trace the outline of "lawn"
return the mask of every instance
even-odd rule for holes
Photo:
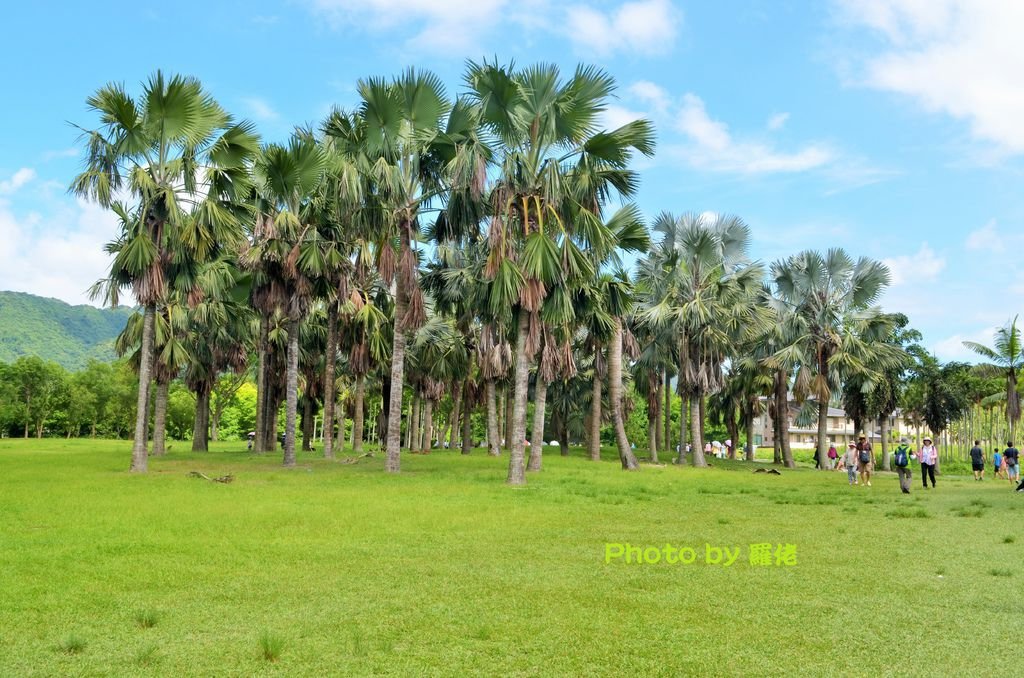
[[[0,676],[153,675],[483,675],[1008,675],[1016,673],[1024,495],[1011,493],[1008,483],[942,476],[937,490],[900,495],[894,474],[877,476],[873,488],[847,487],[845,474],[783,469],[780,476],[751,472],[769,465],[718,461],[713,469],[645,466],[639,474],[621,472],[610,450],[602,463],[550,454],[524,490],[504,486],[507,459],[444,452],[404,458],[402,475],[384,475],[380,456],[348,466],[301,454],[298,469],[280,468],[280,455],[253,457],[239,443],[218,445],[210,454],[192,454],[179,442],[143,476],[128,475],[129,442],[0,440]],[[694,548],[699,557],[693,565],[605,563],[606,543]],[[751,543],[795,544],[797,563],[755,567],[749,560]],[[706,544],[742,550],[731,568],[703,563]],[[230,485],[188,477],[191,470],[236,476]]]

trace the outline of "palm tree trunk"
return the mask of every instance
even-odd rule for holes
[[[734,412],[730,412],[727,422],[727,426],[731,443],[728,456],[729,459],[736,459],[736,450],[740,443],[739,440],[739,423],[738,423]]]
[[[504,413],[503,438],[505,450],[510,452],[513,444],[512,436],[513,428],[515,424],[514,406],[515,400],[515,391],[516,385],[514,381],[513,383],[505,386]],[[509,392],[511,386],[512,393]]]
[[[470,454],[472,445],[471,436],[472,438],[472,409],[470,406],[470,381],[468,377],[464,383],[463,406],[461,437],[461,450],[462,454],[466,455]]]
[[[588,443],[591,461],[600,461],[601,449],[601,442],[600,431],[601,427],[602,395],[602,381],[596,369],[593,378],[593,390]]]
[[[753,413],[752,412],[748,414],[746,421],[746,436],[747,442],[745,456],[746,461],[755,461],[755,425]]]
[[[889,434],[889,427],[888,416],[883,416],[879,418],[882,451],[883,459],[883,471],[890,471],[890,456],[888,440]]]
[[[664,429],[662,425],[662,419],[663,409],[661,408],[663,387],[661,376],[659,373],[655,399],[658,404],[658,410],[655,417],[649,417],[649,426],[653,426],[655,431],[653,447],[652,461],[656,461],[658,452],[664,448]]]
[[[485,386],[487,405],[487,436],[488,454],[491,456],[500,456],[500,444],[498,436],[498,421],[496,395],[496,387],[494,379],[486,379]]]
[[[405,289],[404,275],[399,274],[396,279],[391,379],[390,386],[390,400],[388,408],[388,425],[386,445],[385,471],[393,473],[400,472],[401,420],[404,384],[404,360],[406,348],[406,329],[404,325],[409,291]],[[400,261],[404,260],[406,252],[410,249],[410,224],[403,222],[400,226]]]
[[[541,471],[544,440],[547,382],[541,377],[539,369],[535,387],[534,411],[529,461],[527,467],[527,471]]]
[[[411,409],[409,417],[409,423],[407,435],[407,449],[413,451],[418,449],[419,422],[420,408],[420,399],[418,391],[414,388],[411,401]]]
[[[613,318],[613,333],[608,353],[609,371],[609,397],[613,423],[620,460],[623,470],[640,470],[636,457],[633,452],[625,430],[622,402],[622,326],[620,318]]]
[[[323,388],[324,396],[324,425],[326,430],[324,436],[323,444],[324,458],[329,459],[334,459],[333,421],[334,423],[336,393],[335,392],[336,370],[336,361],[338,349],[338,301],[334,300],[330,305],[328,311],[327,343],[326,348],[324,382]]]
[[[258,341],[257,393],[254,451],[258,453],[265,451],[264,445],[266,422],[266,408],[267,388],[266,377],[268,318],[263,314],[260,319],[260,333]]]
[[[659,438],[661,437],[660,414],[649,407],[648,410],[648,442],[649,452],[652,463],[658,463]],[[659,391],[655,395],[656,401],[660,403],[660,384]]]
[[[664,437],[661,449],[665,451],[671,456],[672,449],[671,440],[671,423],[670,419],[671,409],[671,382],[667,368],[663,373],[664,382],[663,387],[664,391],[663,395],[664,399],[663,416]]]
[[[150,304],[145,307],[143,319],[143,326],[140,355],[139,380],[135,430],[130,471],[138,473],[146,473],[148,466],[148,410],[154,350],[155,316],[156,310],[155,304]]]
[[[199,451],[204,452],[208,451],[208,432],[210,400],[210,391],[206,383],[200,383],[196,390],[196,408],[194,420],[193,438],[191,447],[192,451]]]
[[[303,451],[311,451],[311,442],[313,434],[314,414],[315,410],[313,401],[308,397],[303,398],[302,427],[302,437],[303,435],[302,448]]]
[[[284,466],[291,467],[296,466],[296,452],[295,444],[297,412],[298,382],[299,325],[298,319],[294,319],[289,327],[287,357],[285,447],[283,461]]]
[[[354,401],[353,432],[353,439],[352,447],[354,455],[362,454],[364,433],[364,411],[365,383],[365,375],[360,374],[356,378]]]
[[[464,384],[465,379],[452,394],[453,405],[451,415],[447,426],[447,430],[440,441],[442,448],[446,442],[448,449],[455,449],[457,440],[460,430],[460,423],[462,400],[463,394],[465,389]]]
[[[679,395],[680,405],[679,436],[679,449],[677,457],[677,463],[681,465],[686,463],[687,457],[687,449],[688,428],[690,424],[688,414],[689,400],[685,394],[681,391]]]
[[[559,417],[557,426],[559,446],[561,456],[569,456],[569,451],[568,428],[566,422]]]
[[[703,391],[701,391],[700,396],[698,400],[699,414],[700,438],[701,441],[706,440],[706,436],[705,423],[707,418],[706,413],[706,408],[707,398]]]
[[[166,427],[166,417],[170,379],[158,379],[154,407],[153,449],[151,453],[155,456],[161,456],[165,454]]]
[[[777,417],[779,443],[784,465],[788,468],[795,468],[795,463],[792,454],[789,437],[788,388],[788,377],[785,371],[779,370],[776,375],[776,384],[775,401]]]
[[[691,395],[690,404],[690,409],[692,445],[692,453],[693,465],[696,467],[706,467],[707,463],[704,456],[701,415],[701,403],[703,396],[699,391]]]
[[[433,399],[428,397],[424,399],[423,430],[421,452],[426,455],[431,451],[433,428]]]
[[[331,425],[331,429],[338,428],[334,435],[334,453],[337,454],[343,451],[346,426],[345,400],[341,400],[335,408],[335,419]]]
[[[826,461],[828,448],[827,428],[828,418],[828,400],[824,402],[819,402],[818,412],[817,433],[817,446],[818,468],[823,471],[830,470]]]
[[[526,484],[525,468],[526,416],[530,360],[526,350],[527,335],[529,330],[529,312],[520,308],[518,316],[518,329],[516,342],[512,405],[511,412],[511,423],[508,427],[510,442],[510,462],[507,483],[513,485],[522,485]]]

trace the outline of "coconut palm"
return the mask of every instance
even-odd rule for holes
[[[249,123],[236,123],[203,88],[198,80],[177,75],[166,78],[159,70],[145,83],[141,97],[132,98],[120,84],[107,84],[87,99],[88,106],[101,117],[98,129],[83,129],[87,167],[71,183],[71,191],[114,210],[120,221],[120,234],[109,249],[115,254],[109,278],[93,289],[96,296],[116,305],[122,290],[130,289],[143,310],[138,396],[131,471],[146,472],[147,403],[150,397],[156,310],[166,299],[171,267],[189,258],[202,261],[215,257],[222,248],[230,249],[240,242],[246,213],[243,203],[249,188],[248,164],[258,148],[258,139]]]
[[[775,291],[775,304],[780,310],[787,333],[785,344],[772,358],[773,366],[796,370],[792,391],[800,403],[812,396],[818,406],[817,441],[819,458],[824,460],[828,447],[827,428],[828,404],[844,379],[854,375],[862,375],[871,380],[881,380],[880,368],[899,365],[905,356],[901,348],[881,341],[891,328],[891,319],[873,305],[889,283],[889,271],[882,263],[866,258],[855,261],[842,249],[831,249],[825,255],[809,250],[772,264],[772,274]]]
[[[1021,331],[1017,324],[1018,316],[1015,316],[1012,320],[996,332],[993,346],[989,347],[975,342],[964,342],[965,346],[988,360],[1003,371],[1006,383],[1005,400],[1005,414],[1009,427],[1011,440],[1015,440],[1015,428],[1021,417],[1020,396],[1017,389],[1017,376],[1024,363],[1024,343],[1021,336]]]

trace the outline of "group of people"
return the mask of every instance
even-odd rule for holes
[[[922,483],[925,489],[936,487],[935,471],[938,461],[938,451],[930,437],[924,437],[921,449],[916,452],[911,448],[908,439],[904,436],[894,451],[893,464],[897,472],[902,493],[909,493],[912,479],[911,461],[916,460],[920,463]],[[871,486],[871,478],[875,463],[874,448],[862,432],[856,443],[849,442],[845,453],[840,457],[834,445],[830,446],[828,453],[829,463],[835,468],[846,468],[849,485]],[[1024,482],[1020,482],[1019,465],[1019,452],[1012,441],[1007,441],[1006,450],[994,449],[993,462],[996,477],[1019,483],[1016,490],[1024,493]],[[975,480],[981,481],[984,477],[985,454],[977,439],[970,453]]]

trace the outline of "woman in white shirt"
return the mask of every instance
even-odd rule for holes
[[[924,488],[928,489],[928,479],[930,478],[933,490],[935,487],[935,468],[938,458],[937,448],[932,444],[932,440],[928,437],[923,438],[923,444],[919,452],[919,456],[922,472],[922,480]]]

